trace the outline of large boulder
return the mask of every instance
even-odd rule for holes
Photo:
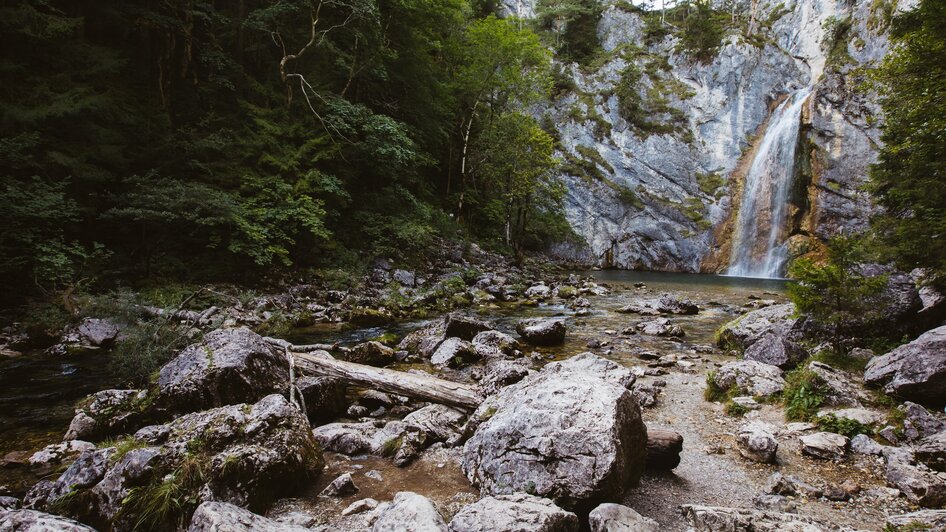
[[[803,454],[809,456],[821,459],[832,460],[839,460],[843,458],[849,445],[849,439],[845,436],[829,432],[818,432],[809,435],[801,436],[799,439],[802,445],[801,449]]]
[[[78,334],[87,342],[94,347],[110,347],[120,335],[120,327],[112,321],[103,319],[86,318],[78,325],[77,330]]]
[[[659,318],[640,323],[635,326],[636,330],[642,334],[654,336],[673,337],[682,337],[686,334],[681,327],[672,323],[668,318]]]
[[[491,330],[493,328],[487,323],[475,318],[458,314],[450,314],[445,319],[445,335],[448,337],[455,337],[463,340],[470,341],[478,334],[482,332]]]
[[[472,340],[473,347],[480,357],[489,358],[501,358],[505,356],[513,356],[519,346],[517,340],[511,336],[499,331],[491,330],[478,333]]]
[[[886,481],[889,486],[899,489],[911,503],[928,508],[939,508],[946,505],[946,474],[934,471],[922,464],[916,464],[912,452],[903,448],[885,448],[884,456],[886,460]]]
[[[923,334],[908,344],[903,345],[884,355],[873,359],[867,365],[864,376],[865,383],[875,385],[882,385],[886,393],[894,395],[933,407],[941,407],[946,404],[946,326],[941,326]]]
[[[647,435],[637,400],[630,389],[635,380],[631,371],[588,352],[561,362],[554,363],[487,398],[471,417],[474,433],[464,446],[462,467],[468,478],[486,494],[492,495],[525,492],[552,499],[567,509],[589,509],[601,501],[621,495],[626,487],[637,482],[644,465]]]
[[[478,353],[470,342],[456,337],[450,337],[443,341],[431,356],[430,360],[431,364],[440,367],[458,367],[475,360],[480,357]]]
[[[724,348],[744,350],[761,337],[768,333],[773,333],[781,337],[796,339],[800,332],[803,324],[802,320],[795,317],[795,306],[790,303],[775,305],[750,312],[723,325],[717,332],[717,344]]]
[[[604,503],[592,510],[588,517],[590,532],[660,532],[660,525],[655,521],[645,517],[628,507],[611,503]]]
[[[288,364],[283,354],[275,350],[260,336],[244,327],[229,329],[219,329],[208,333],[200,343],[189,346],[161,369],[157,382],[158,396],[155,401],[162,407],[181,413],[197,411],[204,408],[256,401],[269,394],[284,392],[288,383]]]
[[[235,505],[223,502],[204,502],[198,506],[192,517],[188,532],[309,532],[309,529],[275,521],[253,513],[245,509]]]
[[[151,399],[146,391],[134,389],[128,390],[109,389],[97,392],[88,397],[76,410],[75,415],[64,437],[64,441],[77,440],[98,440],[114,434],[124,433],[135,429],[143,419],[149,417],[144,411]]]
[[[20,509],[6,512],[0,511],[0,530],[12,532],[95,532],[95,529],[73,520],[63,517],[27,509]]]
[[[179,519],[185,522],[198,503],[211,500],[228,502],[257,511],[265,511],[275,498],[301,485],[319,473],[324,465],[321,450],[310,432],[308,420],[281,395],[270,395],[253,404],[231,405],[185,415],[167,424],[145,427],[113,448],[86,451],[58,479],[30,498],[32,506],[42,509],[53,507],[59,512],[100,527],[121,531],[135,529],[141,516],[165,522]],[[158,494],[169,489],[174,490],[181,504],[165,513],[146,512],[146,508]]]
[[[449,523],[450,532],[578,532],[579,522],[576,515],[557,506],[550,500],[523,493],[516,493],[508,495],[498,495],[494,497],[485,497],[474,503],[466,506],[459,511]]]
[[[444,320],[439,320],[422,328],[412,332],[405,336],[398,345],[398,349],[408,351],[429,359],[439,346],[446,338],[446,326]]]
[[[369,341],[353,346],[346,356],[346,359],[351,362],[373,366],[383,366],[395,361],[395,351],[381,343],[376,341]]]
[[[372,532],[447,532],[447,527],[442,517],[430,500],[425,497],[412,492],[398,492],[392,501],[379,505],[375,511],[377,516],[372,527]]]
[[[823,404],[826,406],[858,408],[872,400],[870,395],[852,374],[839,370],[819,361],[811,361],[806,368],[815,375],[824,391]]]
[[[304,376],[296,380],[296,385],[304,400],[306,413],[310,421],[316,425],[330,421],[344,412],[347,407],[345,383],[339,379],[323,376]]]
[[[563,319],[526,319],[518,322],[516,328],[517,333],[527,342],[534,345],[558,345],[563,343],[566,335],[566,325]]]
[[[775,434],[775,428],[765,423],[754,421],[741,427],[736,439],[737,447],[741,455],[751,460],[764,463],[775,463],[778,444]]]
[[[932,469],[942,472],[946,472],[946,430],[937,434],[921,439],[914,448],[916,460],[923,463]]]
[[[776,366],[782,369],[790,369],[806,358],[808,354],[801,345],[786,337],[773,332],[766,332],[744,350],[744,358]]]
[[[727,363],[712,374],[712,379],[719,388],[726,390],[736,387],[754,396],[770,396],[780,393],[784,390],[786,383],[783,377],[783,371],[775,366],[751,360],[744,360]]]

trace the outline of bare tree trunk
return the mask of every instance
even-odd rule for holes
[[[428,376],[403,372],[337,360],[325,354],[313,354],[293,352],[297,367],[303,372],[334,377],[351,384],[368,387],[391,393],[407,396],[470,410],[477,408],[483,399],[475,387]]]
[[[477,99],[472,107],[469,118],[463,133],[462,143],[460,176],[461,188],[457,211],[457,218],[459,219],[462,211],[466,186],[466,169],[468,154],[468,149],[472,126],[476,111],[479,104],[479,99]]]

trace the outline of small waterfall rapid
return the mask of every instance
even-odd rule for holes
[[[795,169],[795,153],[798,140],[802,107],[813,88],[807,87],[791,94],[774,112],[745,177],[744,187],[732,242],[730,265],[726,273],[731,276],[774,278],[783,276],[787,253],[787,245],[782,237],[785,227],[787,210]]]

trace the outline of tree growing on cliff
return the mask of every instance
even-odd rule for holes
[[[918,267],[930,268],[938,275],[940,284],[946,283],[946,219],[946,94],[946,4],[940,0],[922,0],[917,8],[896,17],[891,25],[894,47],[874,74],[881,96],[884,118],[882,138],[883,143],[877,163],[871,168],[869,190],[883,211],[872,220],[873,229],[883,244],[882,249],[888,258],[895,260],[905,271]]]
[[[809,317],[829,332],[835,354],[845,354],[843,339],[856,326],[872,323],[883,310],[882,295],[887,282],[886,276],[868,277],[861,273],[858,266],[865,258],[862,242],[854,237],[840,236],[829,241],[827,260],[820,263],[808,258],[798,258],[789,267],[789,276],[797,281],[789,286],[788,293],[798,312]]]

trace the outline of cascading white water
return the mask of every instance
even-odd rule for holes
[[[744,180],[744,187],[732,242],[732,249],[727,274],[735,276],[772,278],[781,277],[787,256],[787,245],[782,237],[785,227],[787,208],[795,170],[795,152],[798,139],[802,107],[813,89],[806,87],[795,92],[777,107],[771,118]]]

